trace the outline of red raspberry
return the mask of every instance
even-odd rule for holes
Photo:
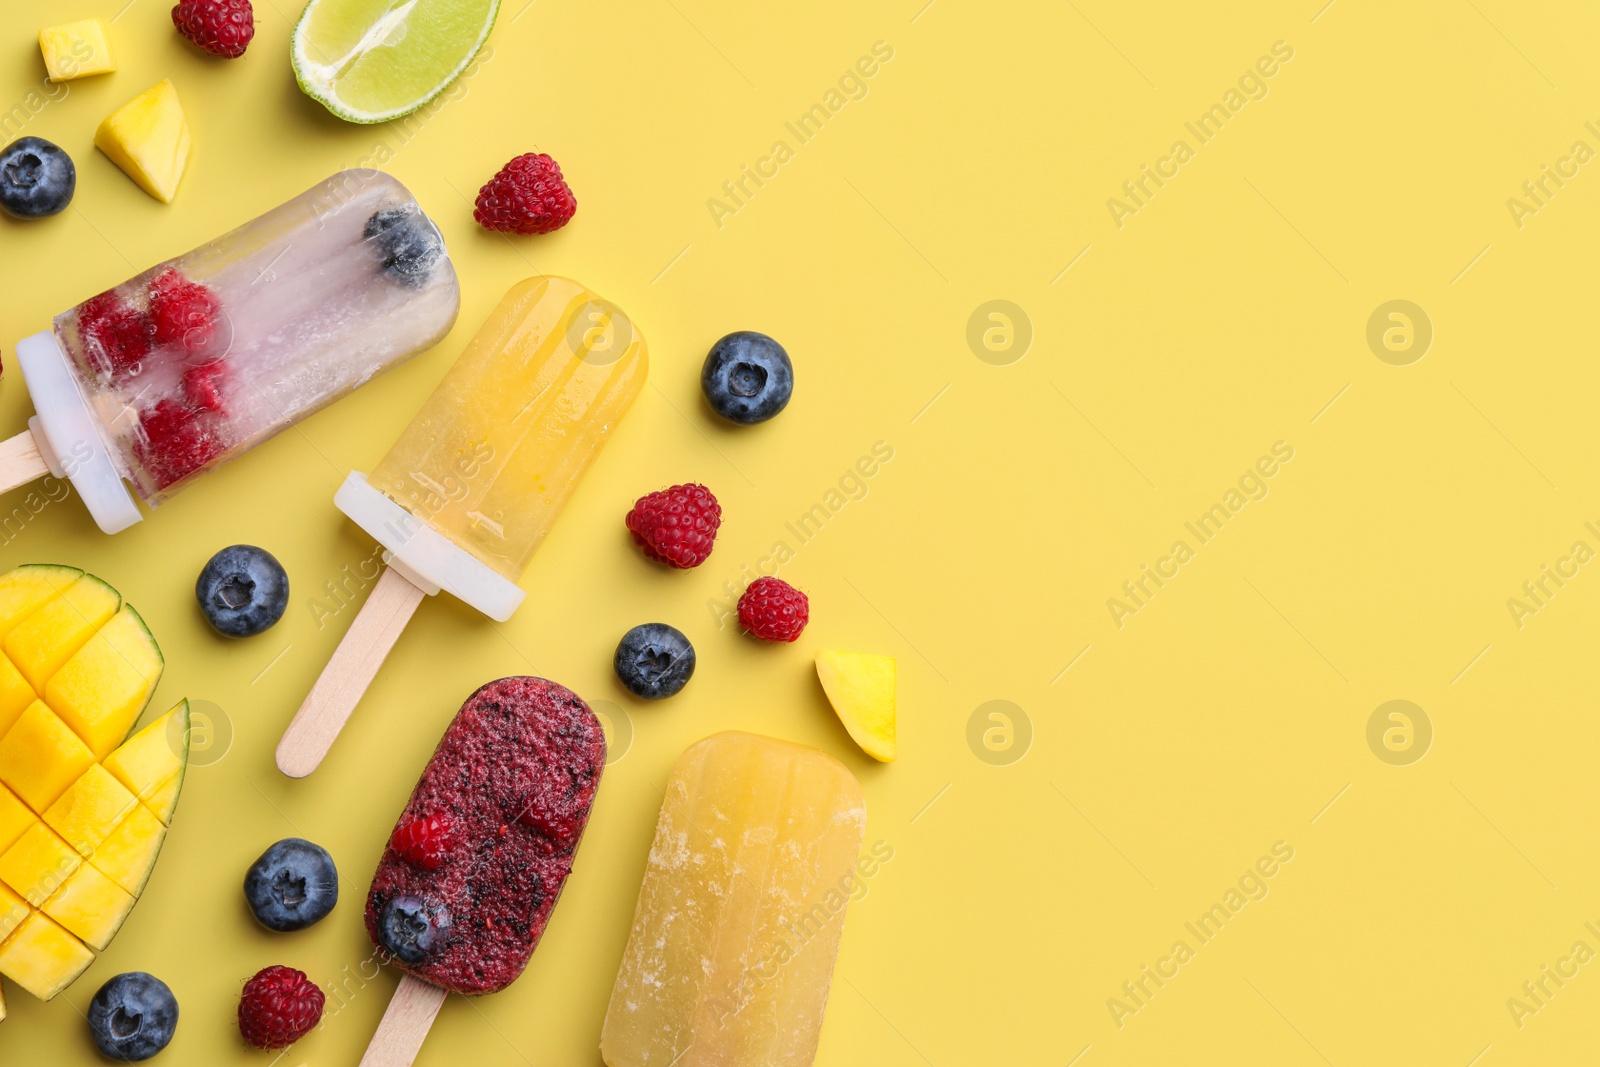
[[[208,53],[230,59],[242,57],[255,32],[251,0],[181,0],[172,10],[172,20],[181,35]]]
[[[169,397],[142,413],[140,420],[141,433],[136,439],[134,447],[136,457],[149,474],[157,489],[164,489],[201,469],[224,451],[227,447],[201,412]]]
[[[199,409],[215,412],[223,412],[224,405],[220,386],[227,373],[227,366],[222,360],[213,360],[190,368],[183,374],[182,385],[184,394],[189,403]]]
[[[79,333],[91,364],[119,382],[135,374],[150,350],[152,326],[147,317],[136,308],[123,302],[113,292],[105,292],[85,302],[79,310]]]
[[[390,844],[395,851],[412,864],[430,870],[439,870],[455,843],[454,826],[447,815],[430,815],[413,819],[397,827]]]
[[[512,159],[480,190],[473,215],[479,224],[491,230],[521,234],[543,234],[552,232],[567,224],[576,213],[576,201],[557,163],[547,154],[527,153]]]
[[[154,339],[157,345],[180,344],[188,353],[203,354],[214,344],[221,303],[215,292],[206,286],[189,280],[176,270],[168,269],[154,279],[149,286],[149,300]]]
[[[301,971],[283,966],[272,966],[262,970],[247,982],[242,993],[238,1014],[240,1031],[245,1041],[256,1048],[270,1050],[286,1048],[314,1029],[321,1019],[325,1005],[325,994]]]
[[[799,637],[809,619],[809,603],[806,595],[787,583],[775,577],[762,577],[751,583],[739,600],[737,607],[738,616],[742,626],[753,635],[764,640],[791,642]]]
[[[703,485],[688,483],[651,493],[638,499],[624,520],[634,539],[650,559],[681,569],[693,568],[704,562],[712,551],[722,512],[714,495]]]

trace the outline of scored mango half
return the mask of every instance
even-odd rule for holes
[[[72,984],[111,942],[143,890],[158,857],[181,790],[188,761],[189,709],[185,700],[129,739],[165,668],[159,649],[138,613],[101,579],[71,567],[28,564],[0,576],[0,974],[47,1001]]]

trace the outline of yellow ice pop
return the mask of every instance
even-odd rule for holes
[[[810,1067],[815,1057],[847,906],[859,883],[857,868],[867,815],[860,785],[842,763],[815,749],[749,733],[727,732],[708,737],[682,754],[669,779],[634,918],[604,1023],[600,1052],[608,1067]]]
[[[621,310],[568,278],[540,277],[523,281],[509,291],[447,376],[369,478],[370,484],[511,582],[517,581],[606,437],[643,387],[646,374],[645,344]]]
[[[302,778],[320,763],[422,598],[443,589],[499,622],[509,618],[525,596],[517,581],[602,445],[644,386],[648,364],[645,340],[622,309],[570,279],[540,275],[513,286],[370,477],[353,471],[335,496],[336,506],[384,546],[387,568],[279,744],[278,763],[285,774]]]

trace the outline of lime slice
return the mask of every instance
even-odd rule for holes
[[[291,51],[294,72],[302,90],[341,118],[358,123],[383,122],[412,113],[442,93],[472,62],[491,32],[501,0],[310,0],[294,29]]]

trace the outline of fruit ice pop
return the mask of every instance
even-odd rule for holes
[[[531,677],[510,677],[484,685],[466,701],[441,741],[398,820],[369,891],[365,915],[368,933],[385,958],[408,972],[373,1047],[364,1063],[411,1063],[398,1055],[397,1034],[411,1034],[413,1056],[446,991],[475,996],[500,991],[521,975],[540,940],[571,868],[605,766],[606,746],[600,722],[578,695],[553,682]]]
[[[249,223],[184,255],[158,265],[56,317],[53,330],[19,342],[16,353],[38,413],[29,428],[40,456],[30,472],[6,463],[26,481],[50,471],[71,479],[102,528],[112,533],[140,519],[125,479],[147,505],[157,506],[194,479],[345,395],[378,373],[436,344],[451,328],[459,307],[459,285],[439,231],[400,182],[376,170],[344,171]],[[0,472],[0,486],[21,484]],[[6,442],[25,455],[27,442]]]
[[[644,386],[648,366],[645,340],[620,308],[570,279],[540,275],[513,286],[396,443],[369,476],[352,472],[334,498],[337,506],[385,547],[388,568],[292,723],[278,750],[278,766],[291,777],[309,774],[320,762],[423,596],[446,590],[496,621],[508,620],[525,596],[517,580],[610,433]]]
[[[817,749],[739,731],[712,735],[685,751],[671,772],[629,937],[604,1022],[600,1053],[608,1067],[807,1067],[814,1062],[846,909],[855,887],[867,812],[859,784],[841,763]]]

